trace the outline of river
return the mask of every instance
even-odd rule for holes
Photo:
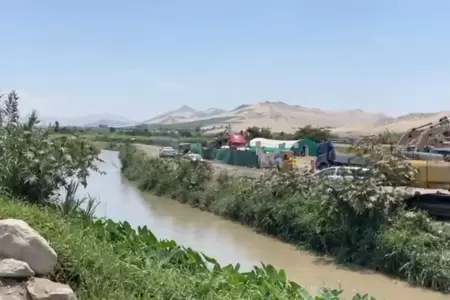
[[[118,152],[103,150],[100,157],[105,161],[98,166],[107,175],[91,174],[88,183],[88,188],[78,190],[79,196],[88,194],[94,197],[100,202],[96,212],[97,216],[110,218],[117,221],[127,221],[134,226],[139,226],[147,225],[159,239],[173,239],[179,244],[204,253],[209,256],[216,258],[221,264],[233,264],[240,263],[243,270],[247,270],[263,262],[285,270],[289,279],[299,283],[313,293],[317,292],[320,287],[327,286],[334,288],[342,287],[347,297],[356,293],[367,293],[379,299],[411,300],[420,299],[434,300],[449,299],[449,296],[419,288],[415,288],[392,278],[366,270],[350,270],[344,267],[333,264],[329,260],[317,257],[306,251],[299,251],[296,247],[266,236],[255,233],[252,229],[178,202],[164,197],[157,197],[148,193],[143,193],[121,176]]]

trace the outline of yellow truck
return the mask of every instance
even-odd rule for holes
[[[414,187],[434,189],[443,189],[450,190],[450,162],[443,161],[429,160],[411,160],[411,164],[418,169],[417,179],[415,183],[414,182]]]

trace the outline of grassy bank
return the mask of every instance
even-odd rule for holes
[[[58,254],[57,267],[50,276],[52,280],[71,285],[80,300],[167,299],[209,299],[213,300],[238,299],[339,299],[339,291],[323,290],[322,296],[314,298],[301,287],[286,280],[286,275],[270,266],[263,266],[247,273],[239,273],[238,266],[221,266],[213,259],[204,257],[195,251],[177,246],[174,241],[158,241],[147,228],[132,229],[128,223],[115,223],[110,220],[100,220],[92,218],[93,201],[87,201],[85,210],[80,209],[82,203],[73,198],[79,183],[86,187],[89,172],[98,171],[99,147],[92,144],[92,139],[78,135],[69,135],[52,136],[51,129],[38,127],[37,115],[33,112],[25,122],[20,121],[17,93],[11,92],[0,106],[0,219],[13,218],[24,220],[46,238]],[[116,141],[108,141],[107,148],[116,147]],[[60,193],[62,189],[66,191],[65,200],[61,201]],[[369,298],[356,295],[355,300]]]
[[[129,135],[121,133],[116,133],[102,132],[100,133],[79,133],[79,135],[88,140],[95,142],[118,143],[135,143],[148,145],[167,146],[171,146],[176,148],[179,143],[202,143],[207,141],[209,139],[206,137],[185,137],[175,138],[167,136],[149,136]],[[61,133],[53,133],[52,136],[55,137],[70,136],[73,134]]]
[[[99,149],[104,150],[120,151],[121,143],[113,142],[101,142],[95,141],[91,143]]]
[[[324,290],[321,297],[314,298],[297,284],[288,282],[283,271],[278,271],[270,266],[264,266],[247,273],[239,273],[237,265],[221,267],[214,259],[204,257],[195,251],[177,246],[174,241],[158,241],[148,228],[139,228],[137,233],[126,223],[116,223],[105,220],[95,220],[86,215],[75,212],[68,214],[60,214],[57,210],[0,197],[0,218],[16,218],[24,220],[49,240],[58,255],[58,267],[50,277],[56,281],[69,284],[75,291],[79,299],[115,299],[119,300],[128,299],[177,299],[181,300],[190,299],[315,299],[339,299],[339,290]],[[356,296],[352,299],[370,299],[363,296]]]
[[[450,288],[450,260],[448,259],[450,243],[450,226],[430,219],[423,213],[406,211],[403,206],[403,196],[394,191],[380,190],[378,186],[389,184],[385,175],[387,170],[396,175],[395,180],[400,182],[415,175],[405,161],[397,161],[394,156],[383,166],[384,172],[374,167],[371,178],[352,182],[338,187],[325,180],[319,182],[306,174],[299,176],[294,174],[278,173],[269,174],[259,179],[251,178],[235,178],[225,173],[213,177],[211,168],[207,165],[178,160],[163,160],[149,157],[129,145],[121,149],[122,170],[127,178],[136,182],[140,189],[154,192],[159,195],[166,195],[199,208],[242,223],[283,240],[334,256],[337,262],[357,264],[403,278],[412,284],[427,287],[447,293]]]

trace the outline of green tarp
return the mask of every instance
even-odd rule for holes
[[[201,144],[191,144],[191,152],[193,153],[200,154],[205,159],[218,161],[226,164],[239,166],[252,167],[259,167],[258,158],[255,151],[245,151],[233,150],[228,148],[218,149],[207,149],[202,147]]]
[[[231,165],[241,166],[248,167],[252,167],[254,168],[259,167],[258,161],[258,157],[255,152],[251,151],[244,151],[228,149],[213,149],[212,159],[218,161]]]

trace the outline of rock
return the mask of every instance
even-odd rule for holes
[[[32,300],[77,300],[77,299],[72,289],[67,285],[50,281],[50,280],[42,278],[32,278],[27,283],[27,290]]]
[[[0,282],[0,300],[26,300],[28,299],[27,295],[28,295],[26,288],[22,283],[9,279],[1,279]]]
[[[6,219],[4,220],[0,220],[0,256],[19,260],[27,263],[36,274],[42,275],[51,273],[57,261],[57,256],[54,250],[50,246],[47,241],[25,222],[21,220],[11,219]]]
[[[26,278],[31,277],[35,275],[35,273],[26,262],[21,261],[13,259],[2,259],[4,260],[0,260],[0,277],[17,278]]]

